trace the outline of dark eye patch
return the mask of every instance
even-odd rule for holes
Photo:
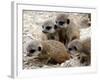
[[[53,27],[51,26],[47,26],[46,29],[49,30]]]
[[[66,23],[63,21],[59,21],[59,25],[62,25]]]
[[[77,49],[74,45],[72,48],[68,48],[69,52],[70,51],[74,50],[77,51]]]
[[[41,51],[41,47],[38,47],[38,51]]]
[[[74,50],[72,48],[68,48],[69,52],[70,51]]]
[[[34,49],[32,49],[28,51],[30,52],[28,53],[33,53],[37,50]]]
[[[68,20],[67,18],[67,24],[71,23],[70,22],[69,18]]]
[[[74,45],[73,48],[76,52],[77,50],[77,49]]]

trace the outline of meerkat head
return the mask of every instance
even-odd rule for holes
[[[56,26],[53,21],[49,20],[45,22],[44,23],[42,26],[42,30],[43,28],[42,32],[47,34],[50,33],[55,33],[57,28],[57,24]]]
[[[76,39],[72,41],[68,44],[68,50],[72,55],[73,53],[73,55],[81,52],[82,50],[82,46],[81,42],[77,39]]]
[[[80,25],[84,28],[90,27],[91,25],[91,14],[86,14],[81,18],[81,22]]]
[[[41,52],[43,48],[41,43],[39,42],[41,41],[33,40],[28,43],[27,44],[26,50],[27,52],[27,56],[32,57],[32,56],[36,56],[37,57]]]
[[[58,15],[55,21],[58,27],[61,28],[65,28],[70,24],[70,20],[68,15],[63,14],[59,14],[61,15]]]

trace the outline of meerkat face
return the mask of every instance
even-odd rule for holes
[[[61,28],[66,28],[70,23],[70,18],[69,20],[68,15],[62,14],[60,15],[58,15],[55,21],[58,27]]]
[[[73,55],[78,53],[81,52],[82,48],[82,45],[80,41],[76,39],[76,40],[71,41],[68,45],[68,50],[72,55],[73,53]]]
[[[88,14],[84,15],[81,19],[81,25],[84,29],[86,26],[86,28],[91,26],[91,14]]]
[[[42,32],[47,34],[50,33],[55,33],[57,28],[57,24],[56,26],[52,21],[46,21],[42,26],[42,30],[43,28]]]
[[[43,48],[42,47],[41,43],[38,41],[32,41],[28,43],[26,48],[27,52],[27,56],[32,57],[32,56],[36,56],[37,57],[41,52]]]

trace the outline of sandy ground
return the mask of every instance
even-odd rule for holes
[[[28,42],[34,38],[34,39],[41,40],[43,39],[42,29],[41,25],[42,27],[43,22],[49,19],[52,20],[54,20],[58,13],[59,14],[61,13],[51,12],[44,12],[28,11],[23,11],[23,68],[26,69],[41,68],[37,65],[39,64],[27,64],[27,62],[29,59],[29,57],[25,56],[26,54],[26,48],[25,50],[26,46],[27,42]],[[59,67],[71,67],[80,66],[83,64],[80,64],[76,57],[73,59],[71,59],[65,62],[60,65],[59,64],[55,65],[47,66],[49,65],[43,65],[42,68]],[[90,28],[86,28],[84,29],[80,29],[81,33],[81,34],[80,38],[83,39],[84,39],[90,36],[91,35]],[[77,24],[81,21],[80,20],[84,14],[74,13],[65,13],[68,14],[73,14],[74,16],[73,20],[74,19],[78,18],[77,19],[77,21],[75,20]]]

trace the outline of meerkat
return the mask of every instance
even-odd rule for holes
[[[68,50],[72,55],[79,54],[78,56],[79,56],[80,59],[81,57],[80,61],[81,63],[85,63],[86,65],[90,65],[91,61],[91,39],[89,38],[87,38],[83,40],[76,39],[72,41],[68,44]]]
[[[61,42],[53,40],[39,41],[35,40],[31,42],[30,42],[27,47],[26,49],[27,51],[27,56],[31,56],[29,57],[34,56],[38,56],[36,58],[40,60],[40,61],[44,61],[44,64],[50,63],[55,64],[59,63],[60,65],[62,62],[66,62],[65,61],[70,59],[70,54],[67,52],[65,47]]]
[[[46,33],[47,39],[51,40],[55,40],[59,41],[59,37],[57,29],[57,27],[52,20],[48,20],[44,22],[42,26],[42,31],[45,35]]]
[[[81,17],[80,22],[80,28],[84,28],[82,29],[86,28],[91,27],[91,15],[92,14],[88,13],[86,14],[85,14]]]
[[[74,22],[70,17],[69,15],[61,14],[57,16],[55,21],[57,26],[59,30],[58,32],[59,34],[59,39],[61,40],[58,40],[65,44],[66,48],[68,44],[68,43],[73,40],[75,39],[79,39],[80,37],[80,33],[79,26],[76,24]]]

